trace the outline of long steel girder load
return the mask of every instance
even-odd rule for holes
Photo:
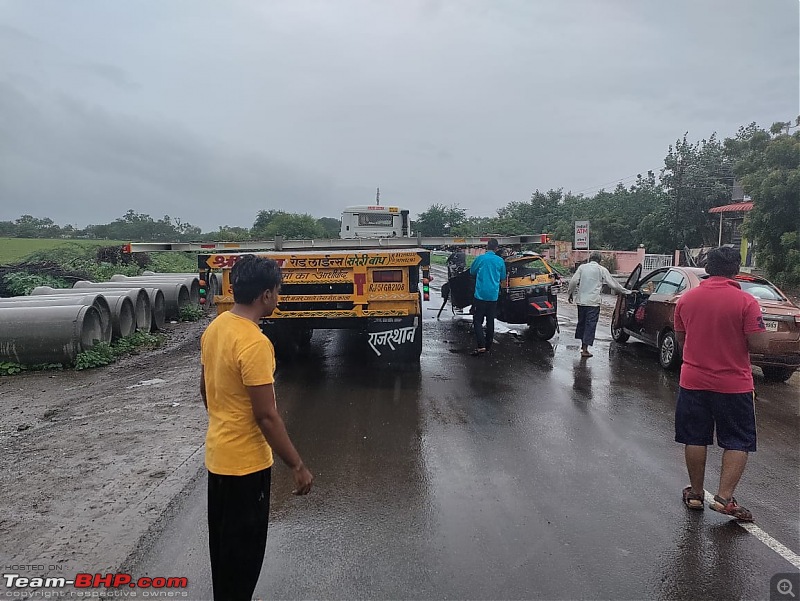
[[[546,234],[534,235],[462,237],[428,237],[422,236],[406,237],[376,238],[287,240],[280,236],[276,236],[275,240],[233,242],[180,242],[148,243],[132,242],[124,246],[125,252],[181,251],[208,252],[231,252],[265,250],[338,250],[397,249],[418,247],[429,248],[436,248],[453,246],[464,247],[476,247],[485,246],[489,239],[493,237],[497,239],[500,246],[519,246],[529,244],[541,244],[547,242],[548,238]]]

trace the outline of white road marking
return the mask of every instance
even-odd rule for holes
[[[752,522],[741,522],[737,521],[738,525],[753,535],[758,540],[777,553],[795,567],[800,569],[800,556],[775,539]],[[705,500],[708,505],[714,503],[714,496],[705,489]]]

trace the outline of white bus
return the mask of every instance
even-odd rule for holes
[[[410,237],[412,234],[410,230],[409,211],[392,206],[371,205],[347,206],[342,213],[341,223],[340,238],[344,239],[367,238],[403,237]]]

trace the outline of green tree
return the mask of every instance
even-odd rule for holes
[[[446,236],[457,230],[467,220],[466,209],[462,208],[455,204],[448,206],[441,204],[433,204],[425,211],[419,214],[413,224],[413,229],[415,233],[419,233],[425,236]]]
[[[251,240],[251,234],[250,229],[236,226],[223,225],[219,227],[219,229],[203,236],[214,241],[227,241],[236,242]]]
[[[673,249],[715,244],[717,240],[716,220],[709,215],[708,210],[713,207],[730,203],[733,180],[732,168],[722,146],[714,133],[709,139],[694,143],[688,142],[686,135],[669,148],[661,174],[661,182],[669,194],[669,211],[660,218],[668,229],[670,242]]]
[[[767,272],[768,276],[782,285],[800,286],[800,131],[788,133],[792,128],[790,124],[780,122],[773,125],[769,133],[752,124],[746,128],[741,128],[735,138],[726,140],[726,150],[735,163],[735,173],[740,180],[743,188],[753,199],[753,210],[748,214],[743,227],[745,233],[756,242],[756,263]],[[799,116],[795,124],[800,125]]]
[[[273,239],[276,235],[280,235],[287,239],[305,239],[320,238],[324,237],[325,232],[313,216],[306,214],[300,214],[280,213],[270,220],[264,231],[265,239]]]
[[[317,222],[324,232],[324,237],[329,238],[337,238],[340,236],[341,226],[341,219],[327,217],[317,218]]]
[[[16,237],[25,238],[58,238],[61,234],[61,228],[57,225],[49,218],[37,218],[27,214],[23,215],[14,222],[16,227]]]
[[[262,210],[258,212],[255,220],[251,229],[251,234],[254,239],[266,239],[270,236],[267,235],[267,228],[274,219],[281,215],[285,215],[287,213],[279,210],[272,209],[268,210]]]

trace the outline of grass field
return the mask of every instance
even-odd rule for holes
[[[79,245],[85,247],[90,247],[123,245],[125,242],[108,240],[85,240],[51,239],[7,238],[0,237],[0,265],[7,265],[20,261],[35,252],[45,250],[53,250],[55,253],[59,247],[70,245]]]

